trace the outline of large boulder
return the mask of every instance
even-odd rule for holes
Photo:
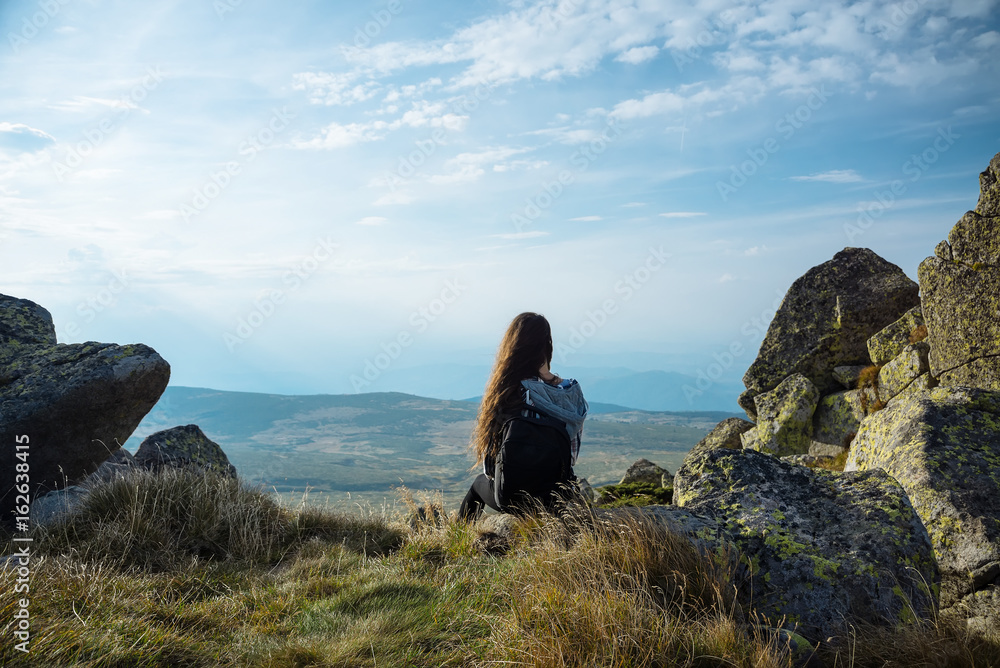
[[[237,478],[237,472],[220,446],[208,438],[197,425],[192,424],[155,432],[143,440],[134,457],[136,465],[156,471],[164,467],[191,468],[213,472],[228,477]]]
[[[742,434],[741,439],[744,447],[779,456],[805,454],[809,450],[813,428],[812,418],[820,396],[816,386],[802,374],[792,374],[772,390],[755,397],[757,425]]]
[[[842,474],[796,466],[756,451],[715,449],[685,463],[675,477],[675,504],[695,514],[710,517],[724,530],[751,569],[751,584],[740,587],[739,599],[774,620],[784,617],[808,637],[819,639],[846,632],[852,623],[895,624],[919,618],[927,618],[932,614],[939,575],[928,534],[900,484],[882,470]]]
[[[89,342],[82,344],[58,345],[21,345],[16,355],[8,357],[0,368],[0,470],[13,471],[16,462],[15,437],[27,437],[31,480],[31,496],[80,482],[121,446],[161,395],[169,380],[169,365],[152,349],[144,345],[120,345]],[[0,492],[0,511],[4,521],[9,522],[15,498],[13,490],[5,485]]]
[[[940,387],[905,392],[889,401],[885,408],[866,418],[852,445],[845,469],[863,471],[885,470],[903,486],[929,533],[943,577],[942,603],[947,604],[956,598],[994,582],[1000,575],[1000,393],[975,388]]]
[[[32,301],[0,295],[0,444],[0,470],[12,471],[26,457],[31,477],[30,498],[80,482],[118,449],[161,395],[169,379],[169,365],[148,346],[89,343],[58,345],[52,318],[48,311]],[[0,486],[0,522],[10,524],[16,495],[9,486]],[[19,459],[14,439],[26,440],[27,447]]]
[[[752,397],[775,388],[788,375],[799,373],[810,379],[823,395],[841,389],[832,372],[839,366],[867,364],[869,357],[867,346],[869,338],[919,303],[917,285],[897,266],[865,248],[845,248],[828,261],[811,269],[792,284],[773,319],[756,358],[743,378],[747,391],[740,397],[740,404],[753,417]]]
[[[942,242],[935,250],[935,255],[924,260],[918,269],[923,314],[928,328],[928,340],[931,346],[929,361],[931,373],[944,385],[978,387],[1000,391],[1000,203],[1000,183],[1000,152],[980,176],[980,197],[976,211],[967,212],[950,231],[947,242]]]

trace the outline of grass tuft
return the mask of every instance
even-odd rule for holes
[[[31,654],[18,653],[11,642],[0,643],[0,666],[272,666],[542,666],[690,666],[785,667],[802,664],[801,646],[793,653],[789,635],[735,602],[735,555],[706,555],[637,508],[579,510],[557,517],[545,514],[470,524],[438,511],[411,525],[412,514],[397,517],[350,515],[304,505],[291,509],[235,481],[165,470],[157,474],[137,474],[104,485],[73,514],[47,529],[35,529],[31,566]],[[975,636],[957,622],[942,621],[860,631],[820,646],[816,659],[829,666],[1000,666],[1000,640]],[[21,595],[15,593],[17,572],[9,568],[0,573],[0,618],[11,620]],[[484,535],[504,540],[504,550],[482,550]],[[8,536],[5,554],[14,551]]]

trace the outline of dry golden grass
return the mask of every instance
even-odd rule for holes
[[[304,506],[294,509],[278,506],[268,495],[231,481],[177,472],[158,475],[139,474],[105,486],[75,515],[47,529],[36,529],[31,576],[32,654],[16,653],[11,642],[0,643],[0,666],[372,666],[535,666],[539,667],[792,666],[787,637],[767,627],[736,602],[732,570],[735,557],[703,554],[636,509],[524,517],[509,525],[504,552],[487,552],[478,541],[483,528],[457,521],[425,498],[423,520],[345,514]],[[1000,666],[1000,638],[992,643],[976,638],[955,623],[939,623],[857,632],[835,645],[821,645],[812,666]],[[10,620],[16,605],[13,570],[0,574],[0,618]]]

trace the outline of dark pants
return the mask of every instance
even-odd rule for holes
[[[575,487],[576,478],[572,477],[570,483],[562,484],[540,499],[525,496],[520,499],[509,502],[510,506],[503,509],[499,508],[496,503],[494,489],[494,481],[483,474],[479,474],[473,482],[459,509],[459,518],[463,520],[476,520],[482,512],[485,505],[499,512],[506,512],[516,514],[521,514],[534,512],[543,508],[552,511],[564,505],[570,499],[579,494]]]
[[[462,502],[459,512],[459,518],[465,520],[476,520],[483,511],[484,504],[495,510],[500,511],[495,501],[493,481],[484,474],[479,474],[474,481],[469,491]]]

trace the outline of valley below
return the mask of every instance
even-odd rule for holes
[[[401,487],[413,491],[417,499],[438,499],[449,509],[457,507],[476,472],[467,445],[478,407],[473,401],[448,401],[397,393],[297,396],[221,391],[211,389],[170,386],[124,446],[134,452],[143,438],[156,431],[184,424],[198,424],[209,438],[220,444],[243,479],[277,493],[286,503],[327,505],[340,509],[359,508],[367,513],[401,504]],[[733,414],[724,412],[652,412],[595,402],[585,425],[582,449],[574,472],[595,486],[618,482],[630,464],[642,456],[674,472],[686,453],[717,423]]]

